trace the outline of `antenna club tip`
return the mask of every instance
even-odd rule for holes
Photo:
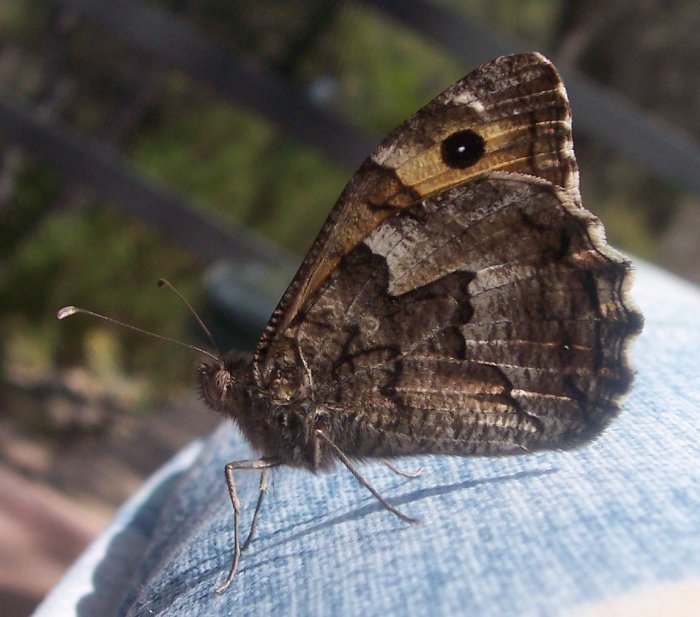
[[[78,308],[74,306],[65,306],[58,310],[56,316],[58,320],[62,320],[79,312]]]
[[[157,281],[157,286],[160,288],[164,287],[167,283],[167,282],[165,279],[161,278]]]

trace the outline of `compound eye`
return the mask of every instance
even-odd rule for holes
[[[216,390],[219,394],[220,399],[223,400],[229,388],[230,384],[230,376],[228,372],[223,370],[217,372],[214,382]]]

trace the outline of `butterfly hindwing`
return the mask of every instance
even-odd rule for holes
[[[335,438],[348,455],[379,456],[426,452],[468,454],[570,446],[596,434],[617,413],[617,400],[629,385],[630,373],[623,356],[623,345],[630,328],[630,310],[617,295],[628,270],[625,260],[602,244],[597,220],[549,183],[505,173],[457,186],[419,202],[377,228],[352,250],[290,325],[287,354],[302,369],[295,376],[309,384],[320,410],[326,410],[345,427]]]

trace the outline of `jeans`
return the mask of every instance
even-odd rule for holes
[[[272,473],[272,485],[261,511],[256,538],[243,556],[238,574],[224,595],[213,592],[229,570],[232,544],[232,514],[222,470],[227,461],[256,457],[232,425],[225,422],[213,435],[189,447],[141,489],[35,612],[35,616],[270,615],[446,615],[503,616],[604,615],[621,608],[630,614],[659,605],[648,614],[689,614],[697,608],[700,569],[700,290],[651,266],[640,263],[632,295],[647,318],[644,332],[632,345],[632,363],[638,374],[620,415],[597,441],[578,450],[499,458],[415,457],[393,461],[404,470],[422,466],[426,470],[414,480],[399,476],[377,461],[358,464],[361,472],[383,496],[422,524],[411,526],[384,510],[341,464],[330,474],[317,475],[282,467]],[[235,478],[242,505],[241,533],[245,539],[258,492],[258,474],[239,470]]]

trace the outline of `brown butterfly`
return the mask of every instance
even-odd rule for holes
[[[226,464],[225,473],[234,512],[234,555],[229,575],[218,591],[230,585],[240,561],[239,506],[233,474],[238,469],[261,469],[260,493],[246,546],[251,540],[271,467],[285,465],[321,472],[340,460],[391,511],[409,521],[372,489],[353,467],[351,460],[422,454],[479,455],[524,453],[546,448],[572,448],[596,437],[619,411],[620,400],[633,380],[624,352],[630,338],[641,329],[642,318],[628,298],[630,263],[607,244],[600,221],[581,206],[566,92],[555,67],[539,53],[500,57],[474,70],[396,128],[369,157],[347,185],[262,334],[253,357],[232,352],[199,370],[202,396],[212,408],[235,421],[262,458]]]

